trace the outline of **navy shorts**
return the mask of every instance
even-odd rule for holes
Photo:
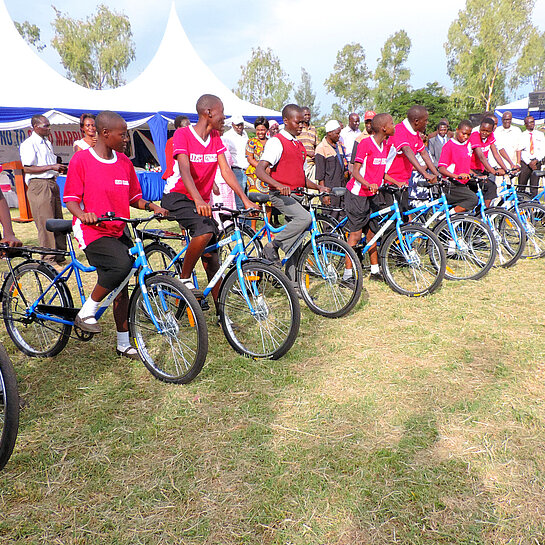
[[[177,220],[181,228],[186,229],[189,233],[191,237],[195,237],[209,233],[213,235],[214,241],[218,231],[216,222],[211,218],[199,215],[196,210],[196,206],[194,201],[190,199],[185,195],[177,192],[171,192],[163,196],[161,203],[163,207],[169,210],[171,216]]]
[[[392,205],[393,203],[393,197],[391,194],[379,192],[373,196],[368,197],[355,195],[348,191],[345,195],[345,210],[348,217],[347,226],[350,232],[355,232],[361,230],[365,232],[369,229],[374,233],[378,232],[379,226],[379,218],[370,218],[371,214],[377,211]]]

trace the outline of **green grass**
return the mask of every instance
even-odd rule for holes
[[[414,300],[396,295],[385,286],[365,281],[365,298],[348,317],[330,322],[304,310],[299,338],[290,352],[279,361],[252,361],[234,354],[209,314],[209,356],[200,376],[188,386],[167,385],[155,380],[140,363],[116,357],[112,314],[107,312],[105,332],[87,344],[74,340],[54,359],[28,359],[18,352],[3,329],[0,336],[16,367],[21,394],[27,404],[21,414],[20,435],[12,458],[0,477],[0,543],[119,544],[269,544],[273,545],[434,544],[545,544],[545,335],[542,287],[545,261],[521,261],[513,270],[494,270],[480,282],[447,283],[433,296]],[[28,243],[36,242],[34,225],[15,225],[16,233]]]

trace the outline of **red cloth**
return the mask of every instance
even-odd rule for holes
[[[182,154],[188,156],[190,164],[190,172],[196,187],[205,202],[209,202],[211,193],[218,164],[218,156],[225,153],[226,148],[221,139],[218,131],[213,130],[205,142],[198,136],[193,126],[178,128],[173,137],[173,149],[172,156],[175,161],[178,154]],[[165,187],[165,193],[175,192],[182,193],[192,200],[191,196],[185,187],[181,176],[179,179]]]
[[[406,127],[410,125],[407,119],[403,122],[395,125],[395,134],[389,140],[392,147],[392,154],[395,149],[396,155],[387,172],[391,177],[399,183],[408,183],[413,171],[413,166],[401,150],[402,147],[407,146],[416,154],[423,150],[425,146],[418,133],[416,134]]]
[[[381,147],[378,146],[373,136],[361,140],[358,145],[354,163],[361,163],[360,173],[366,182],[378,185],[379,187],[383,185],[387,159],[391,146],[388,141],[384,141]],[[374,194],[352,177],[347,184],[347,190],[356,195],[364,196],[368,197]]]
[[[443,146],[438,164],[439,167],[445,167],[450,172],[458,176],[462,174],[470,174],[472,153],[468,142],[464,143],[459,142],[453,138],[451,139]],[[462,183],[467,183],[468,180],[458,180]]]
[[[471,159],[471,169],[478,170],[485,170],[484,166],[480,160],[476,155],[474,149],[481,148],[484,155],[488,160],[488,156],[490,149],[491,145],[495,143],[496,140],[492,132],[483,143],[479,131],[475,131],[470,135],[469,141],[471,148],[473,152]]]
[[[173,155],[173,136],[167,140],[165,147],[166,164],[166,168],[162,176],[163,181],[167,179],[174,174],[174,167],[175,161]]]
[[[76,202],[83,206],[83,211],[94,213],[98,216],[111,212],[120,217],[130,217],[130,204],[142,197],[141,189],[132,163],[124,154],[114,153],[114,159],[109,161],[99,158],[92,149],[77,152],[70,161],[64,191],[63,202]],[[105,236],[119,238],[122,234],[125,226],[125,222],[103,222],[96,225],[83,225],[79,219],[73,218],[73,232],[82,249],[95,240]]]
[[[271,168],[271,177],[280,183],[294,189],[301,187],[305,187],[305,175],[304,166],[306,158],[306,151],[304,145],[297,139],[290,140],[279,133],[272,138],[278,138],[282,145],[283,150],[280,160],[275,166]]]

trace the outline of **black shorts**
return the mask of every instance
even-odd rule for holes
[[[132,247],[134,242],[124,233],[120,238],[108,237],[102,237],[90,243],[84,250],[89,264],[96,267],[98,276],[98,285],[111,291],[117,288],[127,276],[132,269],[134,258],[128,254],[128,249]]]
[[[181,227],[187,230],[191,237],[199,236],[210,233],[213,235],[213,240],[215,240],[218,230],[216,222],[211,218],[199,215],[196,210],[196,203],[183,194],[174,192],[163,195],[161,203],[163,207],[169,210],[171,216],[177,220]]]
[[[345,193],[345,210],[348,217],[347,226],[350,232],[355,232],[361,230],[365,231],[370,230],[374,233],[378,232],[379,226],[379,218],[370,218],[371,214],[377,211],[392,205],[393,203],[393,195],[380,192],[373,196],[369,197],[355,195],[348,191]]]
[[[449,205],[460,206],[466,210],[473,210],[478,204],[478,197],[466,184],[456,183],[452,183],[446,193],[446,197]]]

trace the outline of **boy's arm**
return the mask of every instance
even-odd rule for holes
[[[507,168],[495,144],[491,144],[491,148],[490,148],[494,157],[496,161],[500,167],[500,176],[505,174],[508,169]],[[495,169],[494,172],[495,174]]]
[[[170,214],[168,210],[157,205],[151,201],[146,200],[141,198],[136,201],[130,204],[131,207],[138,209],[151,211],[155,213],[155,214],[159,214],[166,217]]]
[[[376,194],[378,190],[378,184],[372,184],[366,181],[361,175],[360,170],[363,163],[356,160],[354,163],[353,174],[354,179],[366,188]]]
[[[439,174],[438,173],[437,169],[428,152],[428,150],[424,147],[420,153],[420,154],[429,170],[435,175]]]
[[[271,165],[268,161],[260,160],[256,168],[256,176],[262,181],[268,184],[270,188],[277,190],[283,195],[290,195],[291,191],[289,187],[282,184],[273,179],[267,172],[267,169],[271,167]]]
[[[186,188],[195,204],[196,210],[199,215],[210,217],[212,216],[211,206],[203,200],[199,192],[191,175],[189,157],[184,154],[178,154],[176,157],[179,167],[181,177]]]
[[[502,149],[499,149],[499,154],[500,152],[501,157],[509,163],[511,169],[516,169],[517,167],[518,166],[514,164],[510,158],[508,154],[504,148],[500,148]]]
[[[71,214],[81,221],[84,225],[92,225],[97,223],[98,218],[95,213],[85,212],[81,209],[79,202],[73,201],[65,201],[66,207]]]
[[[425,168],[421,166],[412,150],[408,145],[401,146],[401,150],[405,155],[413,167],[428,180],[433,180],[434,176],[430,175]],[[397,183],[396,181],[396,185],[400,185]],[[429,161],[429,154],[428,159]]]
[[[14,233],[9,208],[5,199],[1,191],[0,192],[0,222],[3,228],[3,236],[0,243],[7,244],[12,247],[22,246],[22,242],[16,238]]]
[[[237,179],[232,170],[229,166],[225,157],[225,156],[222,152],[218,157],[218,164],[222,177],[225,181],[241,199],[246,209],[247,208],[254,208],[259,209],[259,206],[257,204],[250,201],[240,186]]]

